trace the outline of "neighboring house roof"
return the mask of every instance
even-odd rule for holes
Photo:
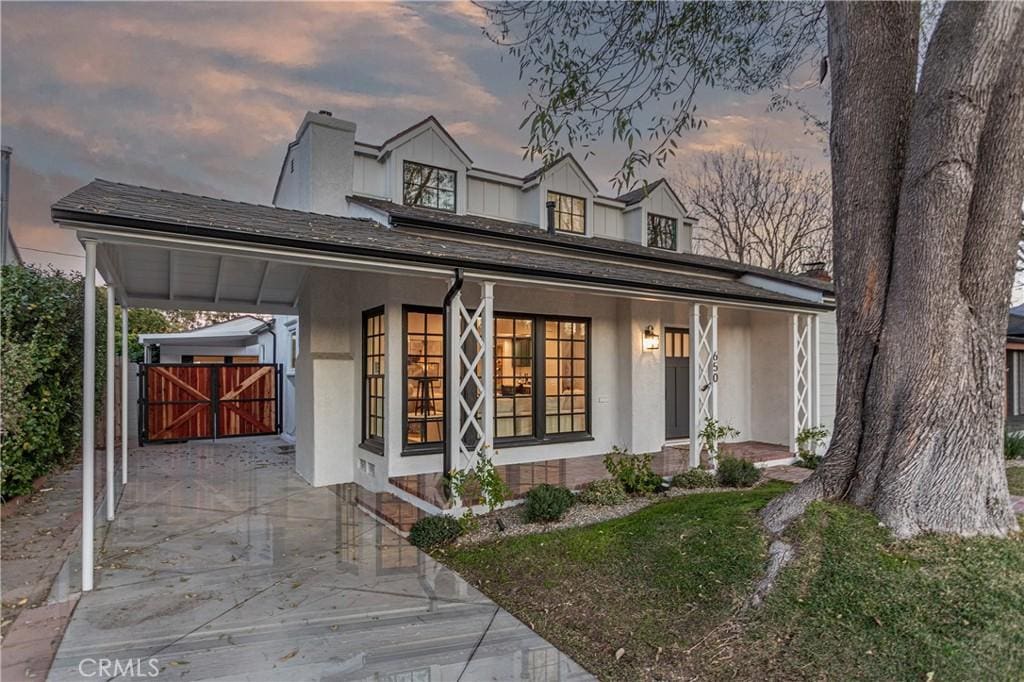
[[[266,326],[265,321],[250,315],[245,315],[198,328],[179,332],[138,334],[140,343],[160,343],[165,344],[178,343],[187,345],[224,343],[228,344],[249,345],[256,342],[256,336],[261,329]]]
[[[391,261],[425,263],[521,276],[546,278],[678,295],[776,304],[813,309],[829,309],[833,306],[761,288],[738,281],[739,270],[730,278],[714,277],[635,258],[629,263],[601,257],[578,248],[554,253],[543,249],[510,247],[507,240],[450,238],[433,233],[386,228],[372,220],[323,215],[97,180],[56,201],[50,212],[56,222],[71,222],[111,226],[128,232],[143,231],[361,256]]]
[[[535,225],[471,215],[462,215],[426,208],[401,205],[385,200],[359,196],[349,196],[347,200],[388,214],[393,222],[412,221],[429,224],[434,227],[465,233],[470,232],[484,236],[494,236],[541,244],[553,244],[593,253],[675,265],[680,265],[735,275],[751,274],[805,287],[830,294],[833,290],[833,284],[817,278],[790,274],[713,257],[667,251],[644,246],[633,242],[597,237],[588,237],[559,232],[553,235]]]
[[[1008,317],[1007,334],[1008,337],[1024,337],[1024,305],[1010,309]]]

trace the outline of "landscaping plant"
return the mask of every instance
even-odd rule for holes
[[[822,425],[814,427],[807,427],[801,430],[797,435],[796,439],[799,459],[798,466],[810,469],[816,469],[822,458],[817,453],[818,449],[822,446],[829,433],[828,429]]]
[[[711,472],[706,470],[695,468],[680,473],[674,476],[671,482],[673,487],[688,489],[707,488],[711,488],[716,486],[716,482],[715,475]]]
[[[441,515],[424,517],[415,523],[409,531],[408,539],[411,544],[422,549],[428,549],[449,544],[462,534],[463,528],[460,520],[447,515]]]
[[[580,492],[577,499],[581,504],[589,504],[611,506],[621,504],[627,501],[628,497],[621,483],[615,479],[603,479],[590,482]]]
[[[510,490],[498,473],[492,459],[486,455],[486,450],[479,455],[476,465],[471,469],[450,471],[448,479],[452,494],[464,502],[469,501],[463,514],[461,521],[464,530],[468,532],[477,528],[477,523],[471,508],[473,501],[477,499],[488,507],[490,513],[504,504],[510,494]]]
[[[627,451],[614,446],[613,452],[605,456],[604,463],[607,470],[621,485],[628,494],[649,494],[654,492],[662,482],[662,478],[653,472],[650,465],[653,458],[652,454],[632,455]]]
[[[523,515],[526,522],[548,522],[560,520],[575,502],[573,494],[568,488],[546,484],[540,484],[526,493]]]
[[[34,480],[67,461],[81,446],[83,319],[83,280],[81,275],[7,264],[0,272],[3,293],[0,303],[0,360],[3,379],[0,383],[0,438],[2,442],[2,480],[0,494],[4,500],[30,491]],[[105,383],[105,293],[98,289],[96,319],[96,398],[101,416]]]
[[[745,460],[729,457],[722,457],[716,475],[717,480],[720,485],[730,487],[751,487],[760,480],[761,473],[752,462]]]
[[[1004,451],[1005,459],[1009,460],[1024,459],[1024,432],[1008,432],[1005,434],[1004,447]]]
[[[716,469],[716,464],[720,450],[720,443],[723,439],[737,436],[741,433],[736,429],[728,425],[720,423],[717,419],[708,419],[700,431],[698,436],[704,448],[708,454],[708,459],[709,465],[712,470]]]

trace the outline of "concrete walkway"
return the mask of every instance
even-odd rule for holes
[[[131,455],[130,478],[97,559],[96,589],[80,598],[50,672],[50,680],[78,680],[84,674],[105,679],[130,679],[125,666],[177,680],[453,680],[592,679],[584,670],[494,603],[358,507],[355,486],[312,488],[294,474],[292,455],[281,452],[276,439],[236,439],[227,441],[141,448]]]

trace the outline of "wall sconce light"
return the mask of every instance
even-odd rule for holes
[[[660,347],[660,338],[654,330],[653,325],[648,325],[643,332],[643,351],[649,351],[658,350]]]

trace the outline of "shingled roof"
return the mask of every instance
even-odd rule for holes
[[[626,262],[649,265],[653,262],[698,269],[720,275],[725,274],[736,276],[749,274],[803,287],[829,294],[833,291],[833,283],[816,278],[786,273],[718,258],[686,253],[680,253],[647,247],[636,243],[599,237],[586,237],[563,232],[552,234],[532,224],[488,218],[476,215],[456,214],[429,208],[400,205],[386,200],[360,196],[348,196],[349,201],[386,213],[395,226],[415,224],[440,229],[549,245],[595,254],[613,255]]]
[[[98,180],[93,181],[56,202],[50,210],[54,221],[97,224],[125,231],[186,235],[213,240],[240,242],[377,258],[384,260],[421,263],[588,283],[616,287],[731,300],[772,303],[823,310],[831,307],[755,287],[736,280],[695,275],[676,270],[611,262],[583,254],[573,257],[540,249],[512,248],[495,240],[469,240],[388,228],[370,220],[331,216]]]

